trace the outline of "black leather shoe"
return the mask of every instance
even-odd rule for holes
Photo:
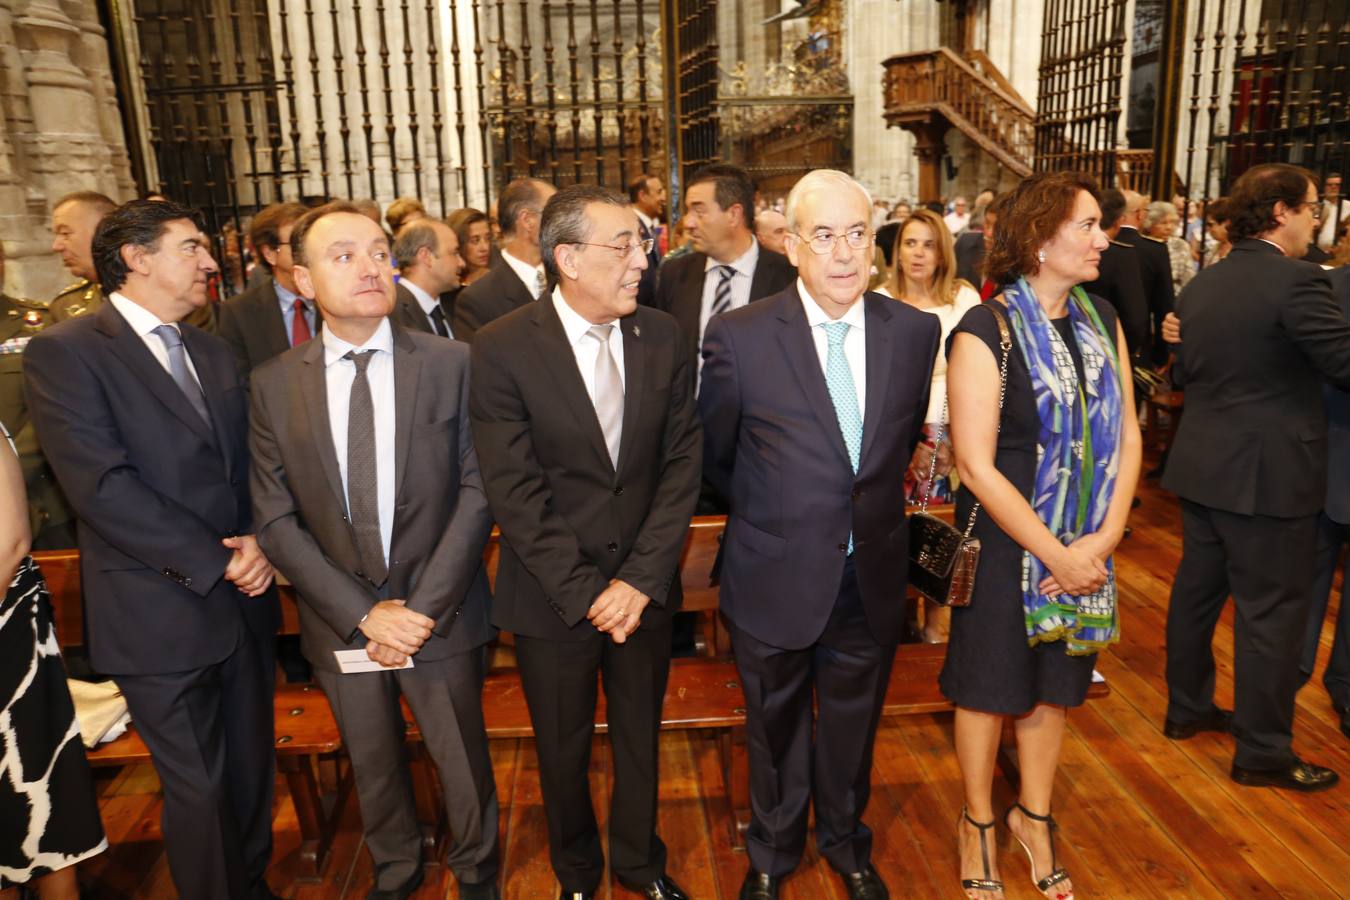
[[[366,900],[405,900],[422,885],[424,874],[423,869],[420,864],[414,872],[404,883],[393,889],[383,890],[373,887],[367,895]]]
[[[756,871],[752,868],[748,872],[742,884],[739,894],[739,900],[777,900],[779,888],[779,879]]]
[[[559,900],[594,900],[594,892],[570,892],[564,889],[560,893]]]
[[[1232,780],[1246,786],[1276,787],[1303,792],[1315,792],[1329,789],[1339,782],[1339,777],[1337,773],[1327,768],[1310,764],[1296,758],[1288,766],[1273,770],[1244,768],[1234,764],[1230,773]]]
[[[1340,728],[1342,732],[1346,737],[1350,738],[1350,707],[1345,707],[1337,705],[1337,710],[1340,715]]]
[[[889,894],[887,888],[873,868],[869,865],[861,871],[854,873],[839,873],[848,892],[849,900],[889,900]]]
[[[1222,733],[1231,733],[1233,716],[1232,711],[1222,709],[1216,706],[1207,715],[1196,721],[1187,723],[1179,723],[1169,719],[1165,721],[1163,732],[1166,737],[1173,740],[1183,740],[1191,738],[1201,731],[1210,731]]]
[[[459,895],[462,900],[500,900],[501,896],[495,879],[479,883],[459,883]]]
[[[654,881],[646,884],[637,884],[629,882],[623,878],[618,879],[624,887],[651,900],[689,900],[688,896],[678,884],[667,874],[663,874]]]

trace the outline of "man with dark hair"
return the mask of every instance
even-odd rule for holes
[[[713,164],[697,171],[688,182],[685,194],[684,227],[695,251],[667,262],[658,273],[654,305],[673,316],[681,326],[694,375],[693,386],[696,391],[701,361],[699,354],[703,333],[711,317],[777,293],[792,283],[796,272],[784,256],[764,248],[755,237],[755,185],[744,170],[728,164]]]
[[[510,182],[497,201],[504,240],[500,263],[494,266],[487,275],[465,288],[455,303],[453,332],[457,339],[471,343],[477,330],[500,316],[540,298],[546,290],[546,278],[539,249],[539,233],[542,209],[556,190],[552,185],[537,179],[523,178]]]
[[[468,428],[468,349],[463,345],[405,328],[391,319],[395,298],[390,250],[384,232],[351,204],[340,201],[307,213],[293,230],[297,287],[318,304],[326,324],[319,339],[288,351],[255,372],[252,391],[252,487],[260,542],[298,591],[302,647],[335,714],[352,764],[367,847],[376,867],[369,900],[405,900],[423,881],[422,842],[405,754],[400,695],[406,698],[437,769],[453,841],[447,860],[463,898],[496,898],[498,806],[480,704],[488,654],[490,594],[481,559],[492,525]]]
[[[656,833],[658,731],[671,651],[671,618],[682,597],[676,573],[700,480],[700,434],[690,386],[689,361],[672,318],[635,302],[647,251],[634,214],[623,198],[602,188],[576,184],[563,189],[543,209],[542,256],[557,286],[544,299],[500,318],[479,333],[473,347],[470,412],[484,484],[502,535],[493,623],[514,633],[521,677],[535,732],[552,864],[565,900],[586,900],[595,896],[606,866],[587,784],[599,674],[603,676],[615,772],[609,822],[610,866],[622,883],[651,900],[685,900],[686,895],[666,873],[666,849]]]
[[[1157,366],[1166,362],[1167,347],[1160,330],[1166,315],[1174,311],[1175,297],[1171,275],[1171,261],[1165,242],[1146,236],[1140,231],[1149,199],[1136,192],[1127,190],[1122,192],[1127,203],[1116,233],[1112,240],[1133,247],[1137,255],[1147,308],[1147,325],[1143,343],[1137,345],[1136,359],[1145,364]],[[1135,350],[1136,345],[1130,344],[1130,349]]]
[[[1132,358],[1136,358],[1145,345],[1149,331],[1149,309],[1141,274],[1141,266],[1135,249],[1132,245],[1118,240],[1127,203],[1125,195],[1117,189],[1102,190],[1100,199],[1101,217],[1100,226],[1111,242],[1100,256],[1098,280],[1082,285],[1085,291],[1103,298],[1110,302],[1116,311]]]
[[[638,216],[641,240],[651,240],[651,249],[647,252],[648,265],[642,276],[638,299],[640,305],[649,306],[653,305],[656,279],[663,252],[661,245],[664,226],[662,220],[666,212],[666,185],[656,176],[644,173],[633,179],[628,185],[628,196],[633,209]]]
[[[249,495],[246,397],[225,342],[179,321],[207,303],[207,281],[217,270],[195,211],[171,202],[137,200],[106,215],[92,240],[92,255],[99,282],[110,290],[108,301],[91,314],[62,323],[34,337],[25,351],[26,389],[38,437],[77,516],[86,624],[92,667],[116,680],[157,771],[163,790],[163,838],[175,886],[182,897],[231,899],[272,897],[264,878],[270,856],[273,783],[273,641],[280,619],[270,565],[255,540]]]
[[[301,296],[296,288],[289,240],[294,223],[309,210],[298,202],[284,202],[265,207],[253,217],[248,233],[261,265],[272,277],[221,304],[219,319],[219,334],[230,345],[239,372],[246,382],[253,369],[295,345],[306,342],[318,331],[319,317],[313,301]]]
[[[973,286],[978,284],[984,255],[984,221],[988,205],[976,205],[969,219],[966,227],[960,234],[954,235],[953,248],[957,270],[957,277],[965,279]]]
[[[408,328],[449,338],[454,337],[449,326],[452,320],[454,291],[459,285],[460,272],[464,263],[459,253],[457,233],[442,220],[423,218],[406,224],[398,234],[393,246],[393,253],[400,272],[394,316],[396,321]]]
[[[5,250],[0,241],[0,420],[12,435],[24,477],[28,504],[32,550],[68,549],[75,546],[74,519],[38,443],[23,391],[23,350],[32,337],[52,323],[47,305],[38,301],[12,297],[4,292]]]
[[[1166,628],[1168,703],[1164,734],[1182,740],[1202,730],[1234,732],[1237,745],[1230,777],[1239,784],[1317,792],[1338,782],[1335,771],[1300,761],[1291,745],[1302,636],[1307,624],[1319,509],[1323,508],[1327,482],[1327,421],[1321,382],[1350,390],[1350,331],[1321,268],[1299,260],[1314,237],[1318,197],[1315,183],[1307,171],[1287,164],[1265,164],[1250,169],[1235,183],[1230,200],[1232,251],[1222,261],[1201,270],[1187,286],[1179,312],[1185,351],[1176,358],[1186,389],[1186,411],[1172,446],[1162,484],[1182,499],[1183,557],[1173,584]],[[1211,646],[1215,627],[1230,592],[1235,604],[1235,713],[1214,706],[1215,665]]]

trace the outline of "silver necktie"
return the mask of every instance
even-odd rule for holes
[[[617,470],[623,421],[624,391],[618,367],[610,351],[609,340],[614,324],[592,326],[585,334],[598,342],[599,346],[594,368],[594,391],[593,402],[598,419],[612,463]]]
[[[211,422],[204,398],[204,392],[187,367],[186,354],[180,333],[173,325],[163,324],[153,329],[153,333],[159,336],[165,347],[169,363],[169,373],[190,404],[209,428]]]

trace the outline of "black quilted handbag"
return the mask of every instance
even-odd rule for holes
[[[934,447],[927,487],[918,511],[909,516],[909,582],[919,594],[940,605],[963,607],[971,604],[980,550],[980,540],[971,537],[980,505],[977,500],[972,509],[964,532],[927,512],[935,474],[938,452]],[[1005,317],[990,305],[986,304],[997,321],[1000,335],[1000,386],[999,407],[1001,412],[1004,403],[1011,338]],[[939,430],[937,444],[941,442],[942,434]],[[945,402],[943,420],[947,419]]]

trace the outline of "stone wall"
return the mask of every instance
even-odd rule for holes
[[[0,236],[6,249],[5,290],[14,295],[48,299],[72,280],[49,249],[51,204],[66,192],[84,189],[101,191],[119,201],[135,194],[111,72],[107,43],[93,0],[0,0]]]

